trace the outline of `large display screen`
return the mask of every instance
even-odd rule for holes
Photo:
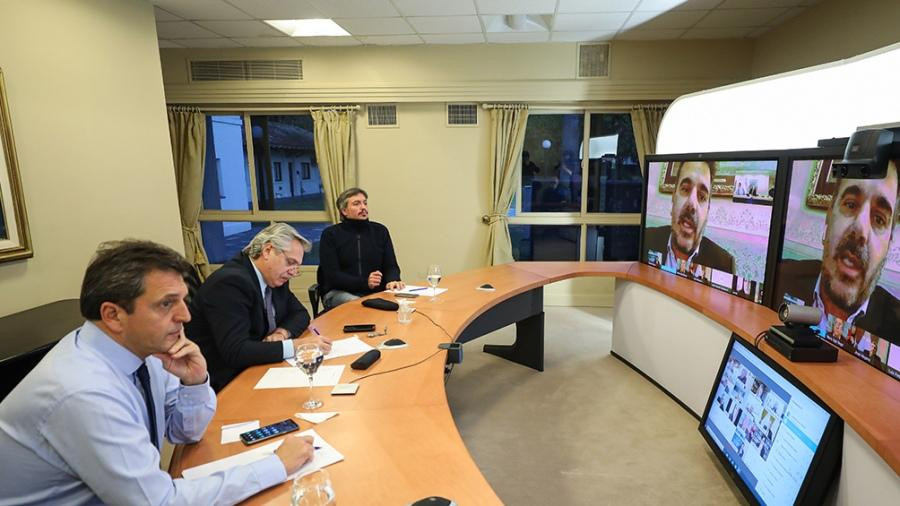
[[[833,179],[830,174],[831,160],[793,160],[782,251],[777,269],[773,302],[776,307],[783,302],[819,307],[823,316],[816,328],[822,338],[900,380],[900,238],[900,225],[897,218],[898,177],[896,164],[891,161],[884,179]]]
[[[647,174],[648,178],[641,259],[645,263],[720,289],[759,303],[763,301],[765,275],[778,159],[725,161],[709,160],[655,161],[648,163]]]
[[[786,505],[816,503],[825,492],[825,487],[817,488],[816,484],[829,483],[839,461],[840,441],[836,441],[836,429],[840,423],[839,418],[817,399],[803,391],[792,377],[773,368],[760,352],[733,337],[727,350],[703,417],[699,429],[749,500],[767,505]]]

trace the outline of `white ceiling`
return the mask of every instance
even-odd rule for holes
[[[284,47],[315,46],[450,44],[632,40],[718,39],[756,37],[795,16],[820,0],[150,0],[155,6],[159,45],[164,48]],[[330,18],[351,33],[352,37],[328,37],[294,38],[285,35],[262,21],[266,19],[301,19],[305,18]],[[517,30],[510,28],[507,15],[529,15]]]

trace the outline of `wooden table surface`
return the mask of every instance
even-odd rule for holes
[[[304,430],[312,427],[343,454],[346,460],[328,467],[339,504],[406,504],[431,495],[445,496],[462,505],[501,503],[469,454],[451,416],[444,389],[443,366],[447,352],[437,349],[437,344],[455,339],[477,316],[510,297],[559,280],[583,276],[610,276],[643,284],[668,295],[751,341],[758,333],[779,322],[773,310],[636,262],[530,262],[505,264],[446,276],[440,287],[449,288],[434,304],[427,295],[415,299],[416,312],[410,325],[397,323],[396,313],[365,308],[356,300],[319,316],[311,325],[332,338],[346,337],[341,331],[344,324],[375,323],[381,331],[387,324],[389,336],[360,339],[374,345],[388,338],[401,338],[410,345],[406,348],[383,351],[381,359],[364,372],[348,368],[355,356],[329,360],[326,365],[347,364],[341,383],[423,361],[415,366],[362,379],[356,396],[330,397],[330,387],[315,388],[315,396],[326,404],[319,411],[338,411],[340,415],[316,426],[294,416],[308,396],[308,389],[252,390],[269,367],[288,366],[284,363],[250,367],[219,393],[217,412],[201,443],[179,447],[169,470],[177,478],[183,469],[245,451],[242,443],[220,444],[220,426],[258,418],[263,425],[292,416]],[[900,474],[900,383],[840,350],[837,364],[793,364],[763,344],[762,349],[819,395],[896,471]],[[289,504],[290,488],[287,484],[270,489],[248,500],[248,504]],[[488,282],[497,290],[487,293],[474,288]],[[393,300],[391,294],[375,295]]]

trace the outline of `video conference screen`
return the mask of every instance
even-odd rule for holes
[[[785,505],[802,504],[814,501],[814,497],[798,497],[806,480],[819,482],[828,481],[839,460],[833,454],[840,445],[822,438],[834,436],[834,431],[825,432],[834,416],[821,402],[807,395],[790,379],[772,367],[740,339],[732,338],[700,425],[700,431],[732,475],[737,478],[745,495],[749,492],[762,505]],[[818,452],[825,465],[811,466]],[[824,491],[807,489],[802,492],[815,495]],[[814,473],[823,473],[808,477],[811,467]]]
[[[897,218],[898,183],[897,164],[891,161],[885,179],[835,179],[830,176],[832,160],[793,160],[782,251],[776,274],[773,303],[776,307],[783,302],[819,307],[824,315],[817,327],[820,337],[900,380],[900,238],[900,225]]]
[[[657,161],[648,163],[648,182],[641,258],[643,262],[667,271],[717,288],[758,303],[762,303],[773,203],[774,189],[778,159],[733,161]]]

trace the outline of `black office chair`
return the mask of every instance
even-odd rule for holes
[[[308,288],[308,292],[310,303],[312,310],[314,319],[320,315],[319,308],[320,297],[318,291],[318,283],[314,283]]]

